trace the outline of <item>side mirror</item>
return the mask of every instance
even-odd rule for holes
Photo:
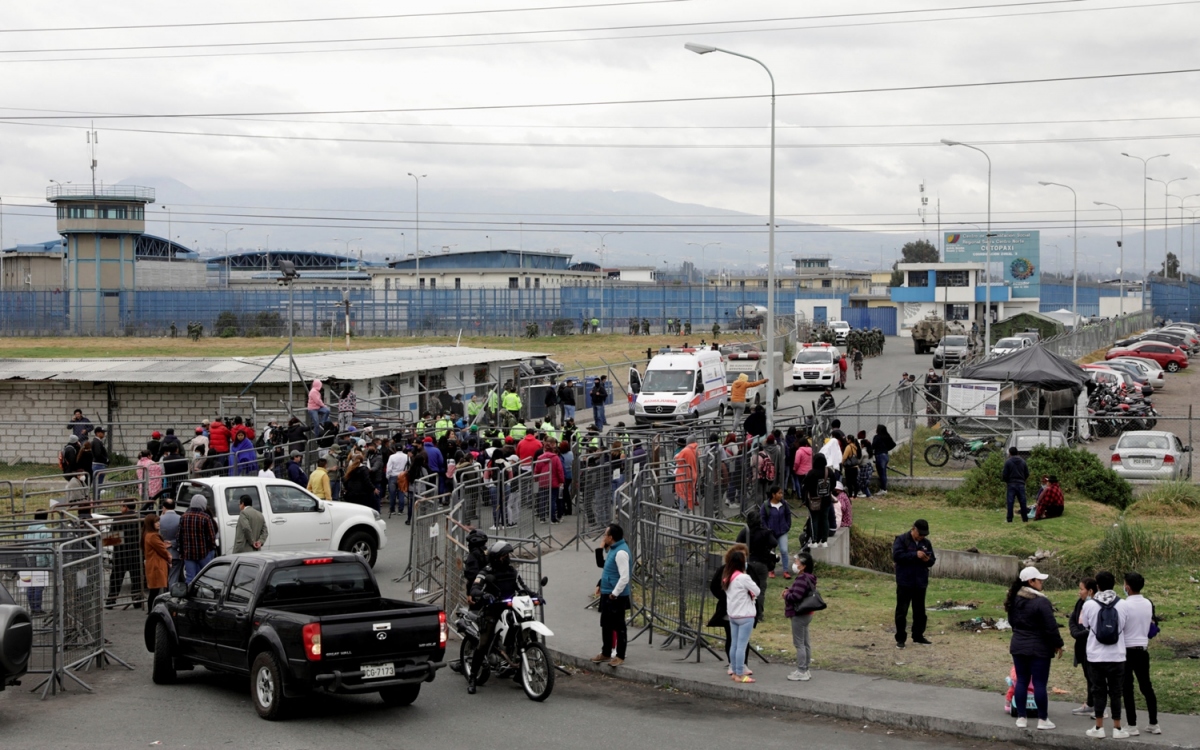
[[[170,585],[169,592],[170,596],[174,598],[184,598],[187,596],[189,588],[187,584],[182,582],[177,582]]]
[[[540,580],[540,586],[545,587],[548,583],[548,577],[543,576]]]
[[[1115,444],[1111,444],[1109,447],[1110,452],[1111,451],[1115,451],[1116,450],[1116,446]]]

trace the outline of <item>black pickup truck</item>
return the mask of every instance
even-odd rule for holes
[[[147,649],[153,653],[153,681],[161,685],[175,682],[177,670],[201,665],[213,670],[249,675],[252,700],[261,718],[282,718],[287,700],[310,692],[353,693],[378,692],[386,705],[409,706],[418,696],[422,682],[431,681],[443,665],[448,632],[445,613],[435,606],[382,598],[371,568],[353,553],[268,553],[241,554],[214,560],[190,584],[177,583],[155,600],[143,632]]]

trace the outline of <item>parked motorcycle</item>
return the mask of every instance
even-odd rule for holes
[[[551,693],[554,685],[555,667],[540,638],[554,636],[552,631],[535,617],[535,607],[545,605],[544,597],[522,594],[503,600],[504,607],[496,623],[496,631],[476,681],[476,685],[483,685],[493,674],[499,678],[512,677],[521,684],[528,698],[535,701],[544,701]],[[458,665],[452,665],[453,670],[467,676],[480,639],[479,626],[480,614],[461,607],[456,614],[455,628],[462,638]],[[543,577],[540,584],[544,587],[548,580]]]
[[[959,461],[974,460],[977,465],[981,465],[990,453],[998,449],[997,439],[991,436],[967,439],[960,436],[951,429],[945,428],[941,435],[928,438],[925,442],[929,443],[924,454],[926,462],[930,465],[938,467],[943,466],[952,458]]]

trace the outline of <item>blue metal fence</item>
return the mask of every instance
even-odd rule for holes
[[[1200,322],[1200,282],[1189,276],[1186,281],[1175,281],[1155,280],[1149,285],[1150,293],[1150,304],[1156,317],[1178,321]]]
[[[852,328],[859,329],[865,328],[869,329],[878,328],[887,336],[895,336],[897,329],[897,309],[893,307],[878,307],[874,308],[854,307],[842,307],[842,317]]]

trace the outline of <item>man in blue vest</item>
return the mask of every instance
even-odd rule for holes
[[[603,569],[602,576],[595,593],[599,600],[603,644],[601,653],[591,658],[593,663],[607,662],[612,667],[620,666],[625,660],[627,641],[626,613],[630,608],[631,556],[629,548],[625,541],[622,527],[616,524],[610,524],[602,540],[603,548],[596,550],[597,565]]]

